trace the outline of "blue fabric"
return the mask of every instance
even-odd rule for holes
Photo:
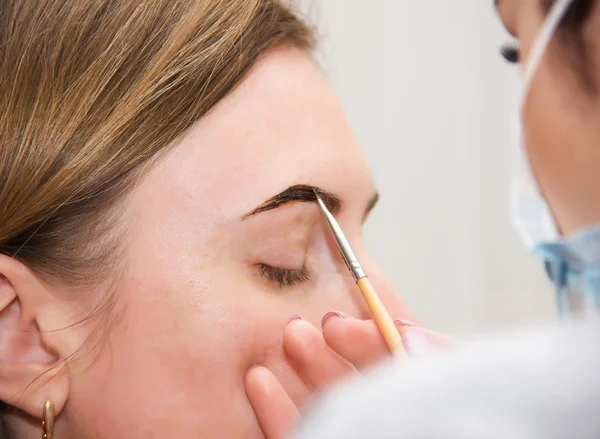
[[[595,227],[556,242],[540,245],[533,251],[545,261],[546,271],[550,280],[554,283],[556,291],[558,308],[562,317],[583,316],[597,314],[600,310],[600,227]]]

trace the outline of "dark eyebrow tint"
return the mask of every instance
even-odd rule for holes
[[[340,197],[316,187],[308,185],[295,185],[288,188],[282,192],[272,197],[248,213],[244,215],[242,219],[245,219],[251,216],[271,210],[275,209],[283,205],[298,201],[303,202],[316,202],[316,197],[312,188],[316,190],[329,210],[334,214],[340,211],[341,207],[341,201]]]

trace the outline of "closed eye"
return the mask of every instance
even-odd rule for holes
[[[275,267],[260,262],[257,266],[259,275],[265,278],[270,282],[276,284],[280,287],[293,286],[310,280],[309,271],[305,266],[299,269],[292,270]]]

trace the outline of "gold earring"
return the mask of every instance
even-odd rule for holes
[[[54,405],[51,400],[47,400],[44,405],[42,417],[42,424],[44,433],[42,437],[44,439],[52,439],[53,437],[54,420],[55,416],[54,409]]]

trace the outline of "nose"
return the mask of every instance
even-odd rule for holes
[[[369,279],[375,290],[393,319],[403,319],[417,322],[416,316],[404,301],[399,292],[392,281],[382,268],[368,252],[362,252],[362,264]],[[372,318],[365,304],[365,312],[369,315],[365,318]]]
[[[393,319],[403,319],[418,323],[416,317],[404,301],[391,280],[365,247],[361,230],[354,231],[350,228],[349,240],[356,255],[377,294]],[[330,247],[334,255],[339,273],[345,281],[342,288],[337,290],[336,299],[339,305],[345,308],[338,308],[360,319],[371,319],[372,315],[359,289],[353,276],[349,273],[345,263],[331,235],[328,235]]]

